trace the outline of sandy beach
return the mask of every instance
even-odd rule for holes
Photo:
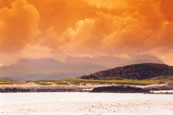
[[[21,93],[12,93],[14,94],[8,93],[10,94],[0,94],[1,101],[0,106],[0,114],[3,115],[116,115],[152,115],[172,115],[173,109],[173,99],[172,95],[163,95],[141,94],[122,94],[120,93],[116,94],[110,93],[25,93],[27,94]],[[16,100],[21,98],[23,95],[22,100]]]

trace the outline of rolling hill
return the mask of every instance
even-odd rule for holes
[[[173,67],[164,64],[148,63],[144,63],[142,64],[138,64],[130,65],[122,67],[119,67],[103,71],[97,72],[92,74],[81,76],[82,79],[94,79],[105,80],[122,79],[140,79],[138,80],[144,79],[148,79],[153,77],[164,76],[173,75]]]

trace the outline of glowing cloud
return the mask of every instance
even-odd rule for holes
[[[72,56],[78,57],[83,56],[113,55],[127,54],[127,58],[130,54],[139,55],[148,54],[157,56],[167,63],[173,65],[172,59],[173,55],[172,51],[173,47],[173,10],[172,6],[173,2],[172,0],[40,0],[0,0],[0,50],[6,52],[12,52],[19,51],[19,57],[26,57],[32,54],[33,50],[38,58],[45,58],[44,54],[35,52],[47,52],[46,54],[58,59],[57,55],[64,55],[61,57]],[[167,49],[167,57],[162,57],[162,52]]]
[[[0,47],[1,51],[11,51],[15,52],[15,51],[20,49],[24,47],[26,43],[33,39],[38,32],[38,28],[37,27],[38,25],[39,15],[37,11],[33,6],[29,4],[24,0],[16,0],[16,2],[12,2],[10,8],[4,7],[0,9]]]

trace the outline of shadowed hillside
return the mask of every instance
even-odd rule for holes
[[[132,65],[121,67],[116,68],[103,71],[98,72],[93,74],[87,75],[80,77],[83,79],[100,79],[104,80],[117,79],[146,79],[154,77],[161,76],[173,75],[173,67],[171,66],[170,66],[163,64],[143,63],[145,64],[138,64]]]

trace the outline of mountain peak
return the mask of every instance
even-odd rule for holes
[[[99,65],[87,63],[72,63],[60,62],[54,59],[48,58],[46,59],[22,59],[17,63],[12,65],[0,67],[0,79],[5,79],[9,78],[15,80],[45,80],[62,78],[75,77],[82,76],[80,75],[92,73],[97,71],[105,69],[105,68]]]
[[[22,58],[24,59],[20,59],[18,63],[23,64],[21,63],[26,63],[24,64],[29,63],[35,63],[33,64],[40,63],[46,63],[44,64],[48,63],[46,64],[50,63],[54,64],[52,63],[60,63],[60,62],[52,58],[36,59],[26,59]]]

